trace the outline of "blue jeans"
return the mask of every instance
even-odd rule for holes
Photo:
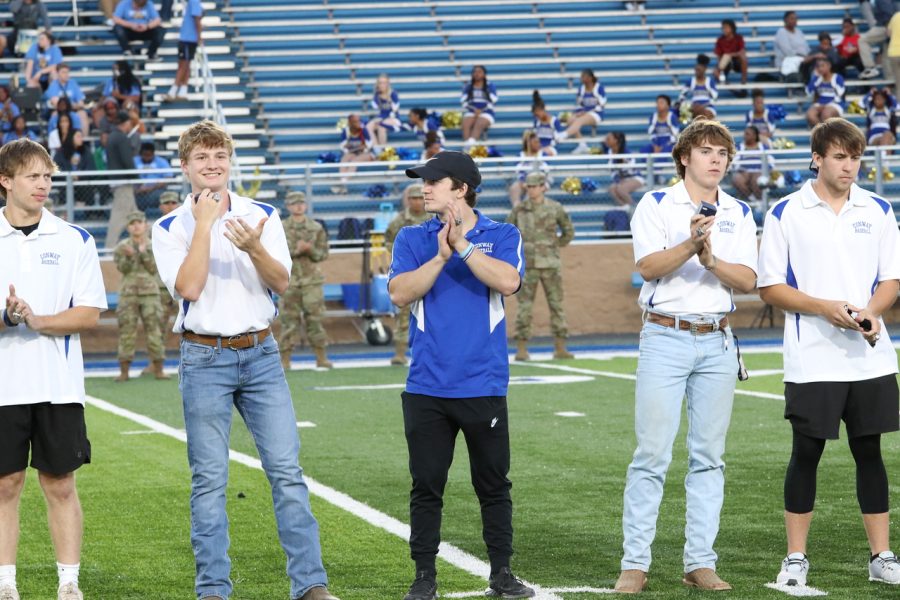
[[[237,408],[254,439],[263,468],[271,486],[278,534],[283,549],[287,556],[287,573],[291,582],[291,598],[298,598],[311,588],[328,585],[322,561],[317,522],[310,510],[308,490],[298,463],[299,441],[293,404],[281,365],[277,343],[271,335],[257,346],[241,350],[231,350],[182,341],[179,386],[182,394],[187,440],[188,458],[192,474],[191,509],[191,539],[196,561],[196,591],[198,598],[215,595],[229,598],[231,591],[228,523],[225,492],[228,478],[230,433],[233,406]]]
[[[651,563],[651,551],[666,473],[672,458],[672,447],[680,425],[682,400],[686,395],[688,424],[687,447],[689,456],[688,472],[685,479],[686,513],[684,568],[686,573],[702,567],[714,569],[717,556],[713,549],[718,530],[724,491],[724,461],[725,439],[730,420],[738,369],[733,337],[730,330],[697,335],[652,323],[645,323],[641,335],[636,387],[635,422],[637,446],[627,473],[623,511],[624,554],[620,568],[648,571]]]

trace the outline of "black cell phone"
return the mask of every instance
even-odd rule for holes
[[[704,217],[708,217],[715,216],[717,212],[717,207],[713,204],[705,202],[701,202],[701,205],[699,210],[699,214]]]
[[[863,321],[859,323],[860,327],[863,331],[867,332],[871,331],[872,327],[872,322],[868,319],[863,319]],[[847,312],[853,318],[853,312],[848,307]]]
[[[220,202],[221,198],[219,193],[213,193],[212,197],[216,202]],[[195,203],[199,200],[200,194],[193,194],[192,197],[194,203]]]

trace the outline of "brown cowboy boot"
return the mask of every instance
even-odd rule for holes
[[[641,570],[635,569],[622,570],[614,588],[615,592],[627,594],[636,594],[641,592],[646,589],[648,583],[647,574]]]
[[[515,357],[515,361],[528,361],[530,357],[527,346],[527,340],[523,339],[517,339],[517,351]]]
[[[151,371],[155,379],[160,380],[166,380],[171,379],[169,375],[165,374],[163,369],[164,361],[160,359],[161,360],[153,360],[151,364]]]
[[[713,569],[709,568],[698,568],[684,575],[683,581],[684,585],[706,591],[727,591],[733,589],[730,585],[721,579]]]
[[[320,368],[324,368],[329,369],[333,368],[333,363],[327,358],[326,351],[324,346],[313,347],[316,358],[316,366]]]
[[[392,365],[401,366],[405,366],[409,363],[407,363],[406,353],[409,345],[405,342],[397,342],[395,345],[395,355],[391,358],[390,363]]]
[[[129,369],[131,364],[131,360],[119,360],[120,370],[120,375],[113,380],[116,382],[124,382],[129,380]]]
[[[558,359],[571,359],[575,358],[573,354],[568,351],[566,347],[566,339],[558,336],[555,340],[555,348],[553,358]]]

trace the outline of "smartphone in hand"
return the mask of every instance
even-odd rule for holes
[[[699,210],[699,214],[704,217],[708,217],[715,216],[717,212],[717,207],[713,204],[705,202],[701,202]]]

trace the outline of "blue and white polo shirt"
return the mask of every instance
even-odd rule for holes
[[[93,237],[82,228],[69,224],[44,209],[37,229],[26,236],[7,221],[4,209],[0,209],[0,280],[3,300],[7,297],[9,284],[14,284],[17,295],[27,302],[36,315],[55,315],[73,307],[90,307],[106,310],[107,302],[97,249]],[[3,383],[0,406],[52,403],[56,404],[85,403],[83,359],[79,334],[59,336],[41,334],[21,325],[0,330],[0,379]]]
[[[509,372],[504,302],[503,296],[480,281],[455,252],[424,297],[412,303],[409,340],[413,358],[406,385],[406,392],[446,398],[464,398],[507,395]],[[512,264],[524,278],[525,264],[521,234],[515,226],[496,222],[475,211],[478,216],[477,224],[465,237],[487,256]],[[443,224],[435,218],[422,224],[401,229],[394,243],[390,277],[413,271],[434,258],[438,250],[437,236]]]
[[[847,201],[838,214],[816,194],[811,181],[807,181],[800,190],[787,196],[772,207],[766,215],[760,251],[759,288],[785,283],[812,297],[847,302],[861,309],[867,305],[880,281],[900,279],[900,248],[896,218],[889,202],[853,184]],[[898,372],[897,356],[882,321],[881,338],[873,349],[858,331],[840,329],[818,314],[786,313],[784,339],[784,381],[796,383],[827,381],[862,381]]]

